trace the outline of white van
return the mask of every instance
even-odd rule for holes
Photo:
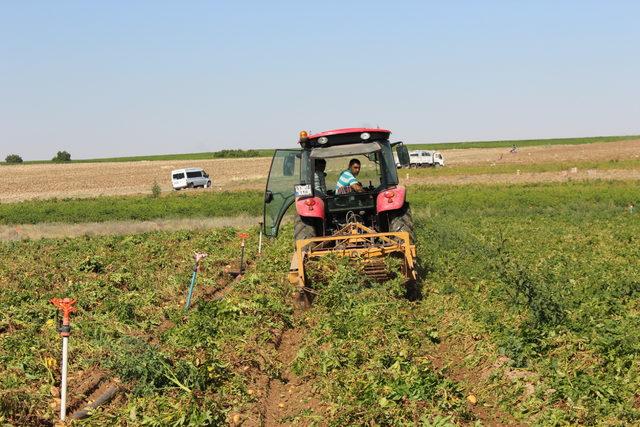
[[[211,187],[212,182],[208,174],[202,168],[187,168],[183,169],[178,169],[171,172],[172,183],[174,190],[179,190],[185,188],[195,188],[199,187],[206,188]]]
[[[410,157],[410,167],[437,166],[444,166],[444,159],[441,153],[437,151],[421,150],[414,150],[409,153]]]

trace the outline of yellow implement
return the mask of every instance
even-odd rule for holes
[[[408,232],[377,232],[357,222],[347,224],[330,236],[296,240],[296,250],[292,258],[289,276],[291,284],[296,285],[300,290],[315,293],[312,289],[306,286],[305,279],[305,262],[331,254],[335,254],[352,258],[364,263],[364,273],[377,280],[384,280],[390,277],[384,262],[384,257],[396,254],[404,259],[402,271],[407,281],[416,280],[415,262],[416,258],[416,250]]]

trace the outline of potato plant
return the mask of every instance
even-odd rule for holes
[[[337,258],[310,266],[308,274],[318,293],[311,309],[294,312],[292,290],[286,279],[292,247],[291,225],[256,258],[256,232],[248,241],[250,268],[242,279],[233,283],[221,272],[239,253],[235,229],[185,232],[158,232],[135,235],[0,243],[0,300],[5,314],[0,319],[0,421],[17,425],[51,424],[55,419],[52,394],[59,378],[60,339],[56,331],[56,311],[48,301],[53,296],[77,297],[80,311],[72,319],[70,393],[83,376],[93,372],[121,379],[124,391],[115,400],[78,425],[220,425],[243,422],[254,426],[263,420],[269,382],[283,379],[278,344],[284,330],[294,328],[303,331],[291,368],[320,404],[312,409],[301,404],[296,415],[279,421],[286,424],[371,425],[493,425],[534,424],[634,425],[640,422],[639,310],[640,280],[640,217],[637,209],[640,193],[635,182],[597,182],[544,185],[464,187],[411,187],[409,193],[417,227],[419,264],[423,298],[413,303],[404,298],[401,280],[371,283],[356,264]],[[182,309],[195,250],[209,252],[205,271],[199,275],[193,308],[186,316]]]

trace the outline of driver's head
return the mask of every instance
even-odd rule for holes
[[[349,164],[349,168],[351,172],[356,177],[359,173],[361,168],[361,164],[359,160],[355,158],[350,160]]]

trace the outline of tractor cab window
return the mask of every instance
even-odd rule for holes
[[[367,155],[355,155],[323,159],[326,163],[323,174],[324,181],[326,188],[326,194],[330,195],[335,194],[335,192],[339,178],[344,171],[349,170],[349,163],[351,159],[357,159],[360,163],[360,169],[354,178],[362,185],[365,190],[373,190],[383,185],[386,180],[381,174],[381,168],[378,153],[371,153]],[[318,175],[319,168],[316,166],[316,179],[320,178]],[[319,161],[315,160],[317,165]]]

